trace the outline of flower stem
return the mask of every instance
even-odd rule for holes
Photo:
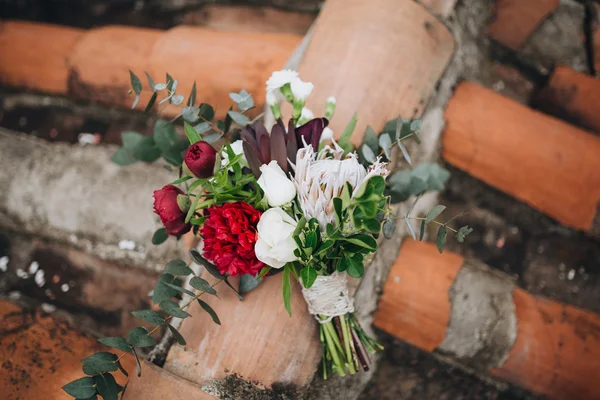
[[[353,357],[350,348],[349,326],[346,322],[346,317],[347,316],[343,315],[338,317],[341,324],[341,328],[343,336],[343,340],[345,345],[347,365],[348,365],[350,374],[356,374]]]
[[[337,371],[339,376],[344,376],[346,375],[344,367],[338,355],[338,350],[337,352],[336,344],[329,328],[333,327],[330,321],[326,323],[321,325],[321,326],[324,331],[326,341],[331,355],[333,359],[334,367]]]

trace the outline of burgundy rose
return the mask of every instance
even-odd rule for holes
[[[184,192],[178,188],[172,185],[165,185],[162,189],[154,191],[154,212],[160,217],[161,221],[165,227],[167,234],[173,236],[180,236],[188,232],[191,228],[191,224],[185,222],[186,214],[179,206],[177,200],[178,195],[184,194]]]
[[[216,150],[209,144],[203,141],[199,141],[191,145],[187,150],[184,157],[184,162],[190,171],[198,178],[207,178],[212,177],[216,159]]]
[[[260,219],[262,213],[245,202],[237,202],[235,203],[227,203],[221,206],[213,206],[207,210],[208,216],[201,230],[201,234],[204,239],[204,257],[213,262],[222,274],[227,274],[231,276],[246,274],[256,275],[265,265],[256,258],[254,248],[257,237],[256,227]]]

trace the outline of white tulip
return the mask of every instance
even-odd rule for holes
[[[272,208],[263,213],[257,226],[258,238],[255,247],[255,252],[257,259],[269,266],[275,268],[282,268],[286,263],[296,261],[297,257],[294,254],[297,245],[293,238],[293,233],[298,223],[284,211],[280,208]]]
[[[257,182],[265,194],[269,206],[274,207],[282,206],[292,201],[296,195],[296,188],[293,182],[289,179],[274,159],[268,165],[264,164],[260,167],[261,175]]]
[[[230,144],[230,148],[231,147],[236,156],[242,153],[242,157],[240,160],[240,164],[243,166],[248,166],[247,161],[244,154],[243,148],[243,144],[242,140],[237,140],[231,143]],[[221,153],[221,166],[224,168],[229,162],[229,158],[225,147]],[[234,169],[230,166],[229,170],[231,171]]]
[[[290,87],[293,95],[296,99],[304,101],[311,94],[314,87],[313,83],[307,82],[303,82],[300,78],[296,77],[290,83]]]

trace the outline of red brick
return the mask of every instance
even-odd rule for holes
[[[542,21],[558,7],[559,0],[495,0],[495,17],[488,26],[488,34],[491,38],[505,46],[514,50],[518,50],[522,48],[528,38]]]
[[[0,390],[3,398],[16,400],[43,399],[47,400],[72,399],[60,388],[67,383],[84,376],[80,360],[98,351],[108,351],[108,349],[92,338],[79,332],[67,324],[37,311],[26,311],[15,305],[5,301],[0,301],[0,358],[2,362],[0,378]],[[132,358],[126,356],[122,361],[126,369],[131,372],[135,371],[135,365]],[[125,384],[125,378],[121,373],[115,373],[118,383]]]

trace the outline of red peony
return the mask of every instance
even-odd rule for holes
[[[185,193],[181,190],[173,185],[165,185],[162,189],[154,191],[154,212],[160,217],[161,221],[165,227],[167,234],[173,236],[180,236],[188,232],[191,228],[191,224],[185,222],[186,214],[179,206],[177,200],[177,196]]]
[[[184,157],[184,162],[190,171],[198,178],[207,178],[212,176],[216,160],[216,151],[208,142],[200,141],[191,145],[187,150]]]
[[[245,202],[236,202],[212,207],[207,210],[208,216],[201,230],[204,241],[204,257],[212,261],[222,274],[227,274],[233,276],[245,274],[256,275],[265,265],[256,258],[254,248],[257,237],[256,227],[260,219],[262,213]]]

